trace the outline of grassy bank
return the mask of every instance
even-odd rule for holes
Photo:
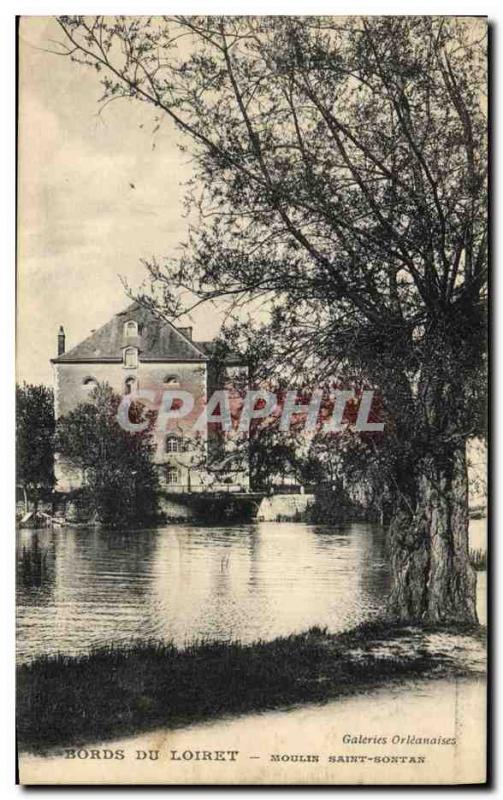
[[[235,643],[204,643],[181,649],[169,645],[151,644],[101,649],[77,658],[60,656],[42,658],[18,668],[18,732],[21,748],[38,751],[60,746],[81,745],[142,732],[161,726],[174,727],[210,718],[325,700],[402,679],[445,673],[452,668],[445,656],[417,646],[404,657],[399,649],[389,648],[390,641],[397,643],[411,634],[411,629],[392,628],[377,623],[365,625],[347,633],[336,635],[314,628],[303,634],[247,645]],[[385,642],[389,649],[377,648],[374,655],[373,646]]]

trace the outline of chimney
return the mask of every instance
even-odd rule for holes
[[[187,338],[192,341],[192,333],[193,329],[191,325],[190,327],[181,327],[177,329]]]
[[[65,352],[65,334],[63,326],[61,324],[58,334],[58,356],[62,356]]]

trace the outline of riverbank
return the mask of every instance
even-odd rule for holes
[[[377,622],[363,625],[343,634],[330,634],[325,629],[312,628],[305,633],[247,645],[217,642],[196,644],[183,649],[154,643],[105,648],[78,657],[56,656],[39,658],[18,668],[18,734],[21,751],[44,752],[56,747],[78,745],[146,732],[162,726],[172,729],[219,717],[320,702],[417,678],[461,677],[485,672],[484,630],[478,627],[459,629],[410,628]]]

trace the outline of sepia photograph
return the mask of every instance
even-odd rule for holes
[[[17,18],[16,577],[16,713],[19,783],[25,785],[454,786],[487,784],[488,460],[489,313],[488,278],[488,18],[484,16],[354,15],[22,16]]]

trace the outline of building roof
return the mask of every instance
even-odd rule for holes
[[[134,302],[125,310],[114,315],[110,321],[96,330],[88,337],[66,353],[51,359],[52,363],[100,362],[111,363],[123,361],[123,349],[129,346],[138,348],[140,361],[165,362],[204,362],[209,360],[213,346],[213,342],[194,342],[185,334],[186,328],[178,329],[170,322],[162,318],[138,302]],[[138,336],[133,338],[124,336],[124,323],[131,320],[138,323]],[[237,354],[229,354],[225,362],[235,364],[239,363]]]
[[[230,351],[225,354],[225,364],[230,365],[240,366],[244,365],[244,359],[238,352]],[[209,341],[199,341],[194,343],[209,357],[211,357],[215,351],[216,347],[216,343],[213,339]]]

